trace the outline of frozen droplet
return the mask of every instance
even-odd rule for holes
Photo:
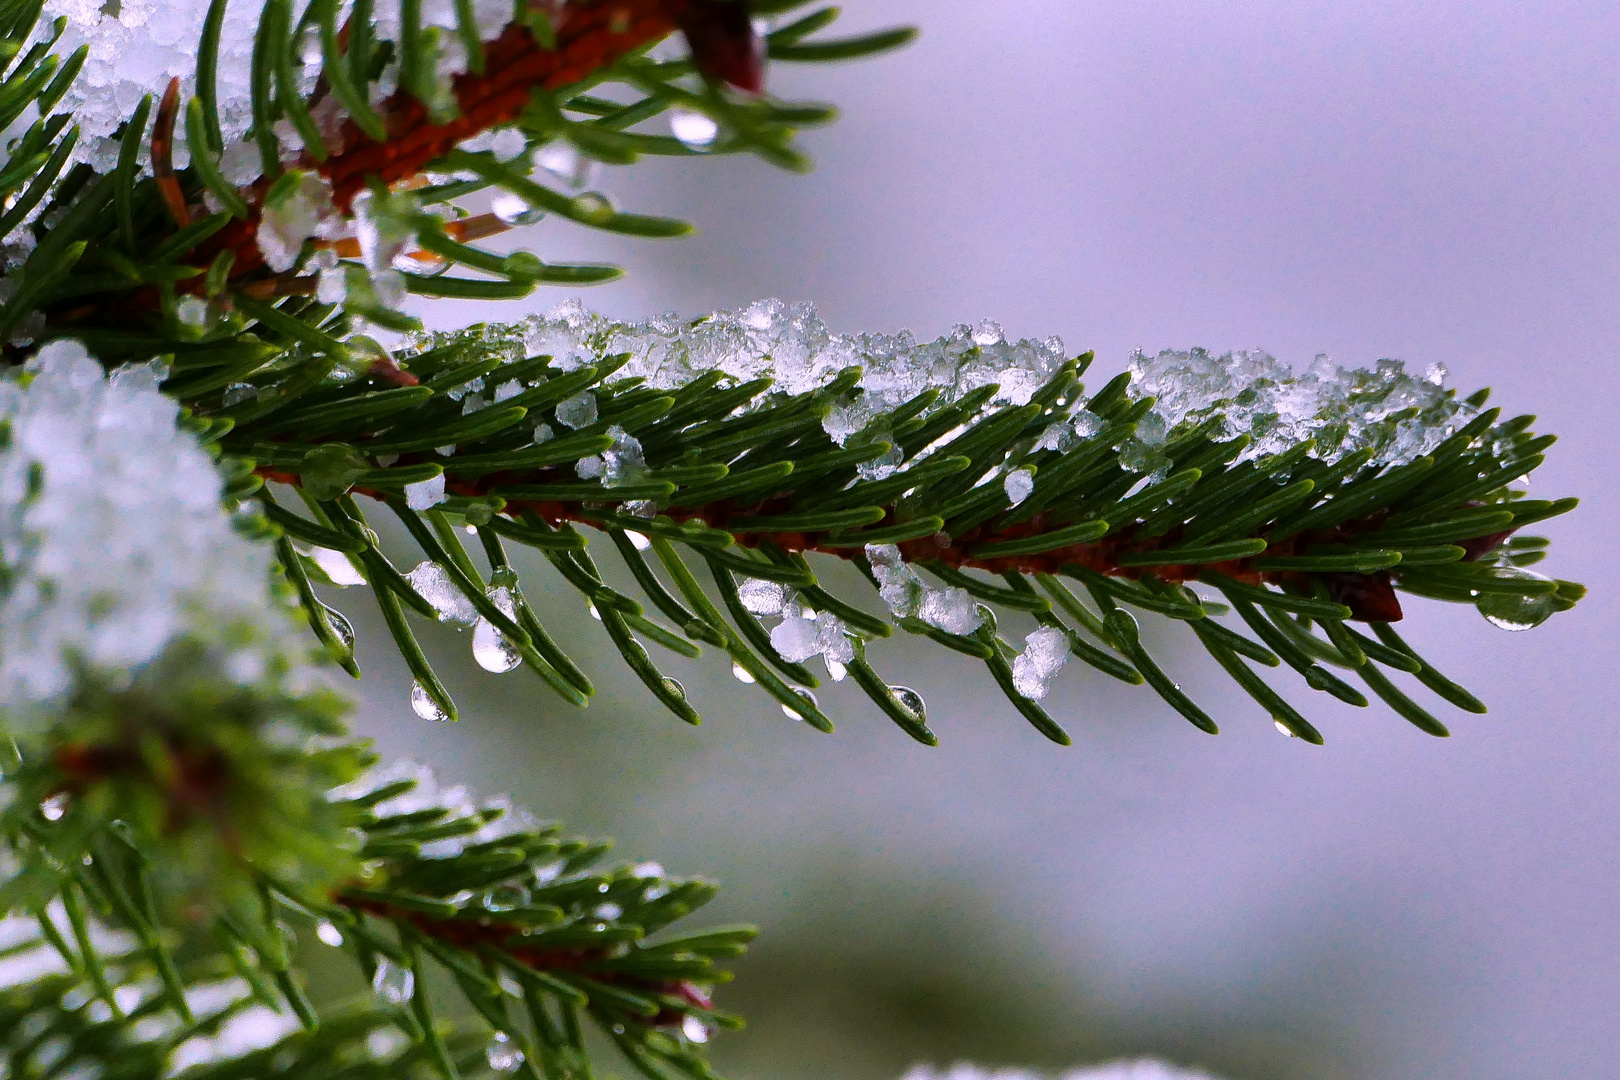
[[[755,677],[745,668],[740,663],[734,662],[732,669],[732,673],[737,680],[746,684],[752,684],[756,682]]]
[[[823,659],[829,675],[835,682],[841,682],[847,677],[848,671],[846,665],[829,657],[824,656]]]
[[[341,947],[345,940],[343,935],[333,923],[323,921],[317,926],[316,933],[319,940],[331,947]]]
[[[333,584],[342,587],[366,584],[366,579],[354,567],[346,555],[331,549],[316,547],[311,550],[310,557]]]
[[[718,126],[714,120],[704,114],[682,109],[676,109],[671,112],[669,120],[670,129],[675,138],[690,148],[701,149],[712,145],[718,136]]]
[[[795,689],[796,695],[804,699],[812,707],[818,707],[818,701],[816,695],[807,690]],[[804,720],[804,714],[785,704],[781,706],[784,715],[793,720]]]
[[[353,649],[355,642],[355,632],[349,620],[340,612],[326,605],[322,604],[324,615],[329,626],[337,638],[346,648]]]
[[[41,814],[49,821],[59,821],[66,813],[70,803],[70,795],[65,792],[59,792],[50,796],[41,802],[40,807]]]
[[[513,226],[523,226],[537,223],[544,215],[544,210],[534,206],[518,196],[506,193],[497,196],[492,202],[491,211],[505,224]]]
[[[437,722],[446,722],[449,718],[448,713],[431,697],[422,685],[414,682],[410,695],[411,704],[414,712],[422,719]]]
[[[398,1005],[407,1002],[413,997],[415,989],[415,975],[409,968],[403,967],[384,957],[378,964],[372,982],[373,991],[390,1004]]]
[[[229,407],[243,402],[257,399],[259,392],[258,386],[248,383],[235,383],[227,387],[223,395],[222,402],[224,406]]]
[[[1509,594],[1483,593],[1475,601],[1476,607],[1489,622],[1502,629],[1515,632],[1528,630],[1540,625],[1556,613],[1556,597],[1552,594],[1528,596]]]
[[[690,1041],[696,1043],[706,1043],[710,1037],[709,1027],[698,1017],[693,1015],[688,1015],[683,1019],[681,1027],[683,1035]]]
[[[488,619],[481,617],[475,627],[472,647],[475,660],[482,669],[493,673],[502,673],[512,670],[522,663],[522,655]]]
[[[483,895],[482,904],[485,909],[492,912],[503,912],[515,910],[528,905],[530,901],[530,894],[524,886],[517,884],[501,884],[490,889]]]
[[[665,677],[663,681],[665,688],[674,695],[682,700],[686,700],[687,696],[684,685],[674,678]]]
[[[921,721],[926,719],[926,706],[924,700],[920,694],[912,688],[901,685],[893,685],[888,688],[901,705]]]
[[[176,302],[176,317],[180,324],[190,329],[200,331],[206,329],[210,315],[210,307],[206,300],[196,296],[187,296]]]
[[[502,1074],[516,1071],[525,1060],[525,1055],[505,1032],[495,1032],[486,1051],[486,1059],[491,1069]]]
[[[1295,733],[1285,724],[1280,720],[1275,720],[1274,725],[1277,730],[1286,737],[1293,738],[1297,737]]]

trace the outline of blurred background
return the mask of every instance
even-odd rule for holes
[[[407,705],[408,679],[367,599],[336,596],[361,633],[363,732],[486,792],[505,791],[581,831],[618,837],[620,853],[724,882],[710,921],[756,920],[766,933],[720,1004],[748,1014],[750,1030],[718,1041],[717,1065],[734,1080],[886,1080],[918,1060],[1056,1068],[1147,1052],[1240,1079],[1612,1077],[1620,1050],[1620,795],[1612,701],[1620,621],[1605,561],[1617,555],[1616,398],[1620,9],[1610,2],[1104,3],[1087,0],[850,0],[842,27],[917,23],[923,36],[906,52],[859,65],[773,70],[775,92],[838,102],[844,119],[805,140],[819,168],[800,178],[749,160],[656,162],[607,171],[601,183],[625,208],[688,217],[701,232],[678,243],[622,242],[542,224],[531,239],[547,257],[610,258],[632,273],[585,301],[622,317],[738,306],[761,296],[813,300],[835,331],[910,329],[930,338],[956,322],[998,318],[1011,336],[1061,334],[1071,351],[1097,350],[1096,387],[1136,349],[1261,347],[1301,365],[1321,351],[1358,366],[1385,356],[1445,365],[1465,392],[1481,386],[1564,437],[1534,481],[1537,496],[1582,495],[1581,511],[1537,530],[1555,538],[1546,572],[1592,585],[1584,604],[1533,633],[1507,634],[1467,610],[1409,603],[1409,638],[1492,706],[1485,718],[1446,713],[1456,737],[1433,741],[1382,707],[1354,711],[1310,694],[1325,749],[1285,739],[1176,627],[1155,627],[1177,678],[1223,722],[1220,738],[1203,736],[1152,696],[1068,665],[1049,703],[1076,743],[1056,749],[1013,713],[979,666],[908,639],[876,650],[880,669],[924,693],[942,748],[921,749],[842,686],[823,695],[841,730],[820,736],[733,680],[720,658],[667,663],[710,719],[689,731],[642,695],[571,591],[530,565],[529,591],[602,688],[591,709],[574,713],[525,675],[489,676],[471,664],[467,635],[422,630],[465,715],[454,728],[420,722]],[[492,317],[487,307],[435,312],[442,322]]]

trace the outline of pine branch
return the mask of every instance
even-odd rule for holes
[[[185,711],[154,687],[209,686],[199,654],[181,650],[128,690],[104,691],[105,705],[82,700],[34,752],[6,768],[18,797],[0,821],[0,836],[22,869],[6,883],[0,908],[31,913],[39,934],[74,976],[46,987],[58,1002],[69,989],[119,1022],[162,1016],[173,1036],[144,1047],[154,1070],[186,1040],[207,1033],[239,1009],[256,1006],[294,1017],[307,1031],[312,1067],[350,1043],[355,1023],[396,1025],[443,1078],[467,1074],[469,1048],[486,1045],[491,1069],[566,1078],[591,1075],[579,1021],[591,1020],[643,1071],[710,1076],[700,1052],[716,1027],[740,1027],[740,1020],[712,1008],[712,988],[730,977],[714,961],[740,954],[756,932],[748,926],[669,934],[669,928],[714,897],[717,888],[703,881],[671,879],[655,864],[595,870],[610,845],[563,838],[502,799],[474,806],[462,788],[441,790],[424,769],[397,767],[330,791],[325,785],[352,776],[371,756],[355,745],[305,746],[217,729],[234,714],[255,714],[260,725],[284,722],[293,698],[255,706]],[[383,1010],[324,1017],[305,992],[290,950],[294,925],[347,952],[380,1000]],[[452,1036],[432,1010],[425,989],[430,972],[453,983],[487,1027],[482,1037]],[[223,1013],[202,1006],[192,987],[203,974],[242,980]],[[236,1075],[250,1075],[255,1056],[226,1052]],[[99,730],[84,715],[91,710],[126,721]],[[113,1034],[100,1033],[81,1052],[99,1055]],[[308,713],[331,705],[319,696],[302,704]],[[26,1057],[30,1047],[10,1041],[10,1051]],[[324,719],[316,730],[339,731]]]
[[[840,678],[861,648],[899,627],[986,661],[1016,708],[1056,742],[1068,739],[1036,703],[1065,653],[1153,691],[1206,731],[1216,726],[1145,651],[1124,606],[1192,623],[1196,638],[1285,732],[1320,742],[1319,731],[1246,665],[1287,663],[1313,687],[1360,706],[1367,700],[1320,665],[1355,670],[1394,710],[1435,735],[1445,727],[1380,673],[1386,668],[1451,687],[1425,659],[1354,632],[1347,620],[1384,630],[1402,616],[1399,593],[1474,603],[1498,623],[1531,624],[1574,604],[1581,587],[1535,576],[1518,564],[1541,557],[1540,540],[1511,538],[1518,528],[1570,510],[1575,500],[1529,500],[1512,484],[1536,466],[1550,441],[1484,407],[1484,394],[1462,401],[1406,376],[1344,374],[1363,413],[1317,423],[1318,438],[1256,454],[1249,433],[1228,434],[1218,402],[1166,429],[1154,401],[1122,376],[1088,398],[1077,380],[1091,357],[1006,369],[1014,345],[946,341],[876,363],[875,377],[955,347],[955,366],[940,385],[876,392],[863,368],[822,369],[817,387],[794,393],[678,360],[729,346],[761,308],[683,330],[549,320],[427,338],[397,366],[421,381],[408,400],[374,375],[250,416],[221,440],[269,479],[299,485],[331,519],[353,522],[349,537],[374,543],[354,494],[380,500],[405,526],[439,579],[435,594],[386,578],[412,609],[485,626],[534,671],[577,703],[589,680],[559,678],[572,664],[520,597],[502,543],[534,546],[600,615],[622,654],[658,698],[689,723],[697,718],[634,637],[686,653],[712,643],[790,712],[829,730],[803,661],[820,654]],[[828,592],[804,556],[815,552],[853,561],[884,594],[888,618]],[[604,583],[575,524],[607,532],[648,603],[675,624],[665,627]],[[496,612],[452,524],[475,528],[515,608]],[[1047,634],[1026,658],[987,627],[993,613],[1034,618]],[[769,372],[768,350],[801,350],[822,331],[799,326],[749,359],[747,347],[724,362]],[[881,710],[927,741],[923,716],[899,710],[881,678],[857,678]],[[1226,598],[1255,637],[1209,620],[1220,608],[1184,586],[1195,581]],[[308,539],[323,525],[285,511],[263,492],[274,521]],[[1017,404],[984,379],[1044,380]],[[736,589],[779,586],[767,607],[751,607]],[[436,682],[423,682],[434,715],[454,715]],[[254,381],[260,400],[282,401],[274,376]],[[703,590],[693,557],[720,586],[718,607]],[[756,614],[785,614],[784,626],[767,632]],[[1445,700],[1477,712],[1473,697],[1446,690]],[[1425,403],[1394,411],[1388,403],[1425,392]],[[526,340],[567,354],[526,356]],[[1097,605],[1090,609],[1059,581],[1068,578]],[[666,584],[639,550],[649,547],[669,579]]]

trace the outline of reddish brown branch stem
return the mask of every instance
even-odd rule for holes
[[[332,899],[349,910],[374,915],[392,922],[409,925],[419,933],[453,947],[475,953],[489,949],[497,949],[532,970],[545,973],[558,972],[587,976],[594,981],[636,992],[681,998],[706,1011],[712,1007],[708,996],[692,982],[674,980],[651,982],[619,972],[593,971],[591,966],[610,957],[608,947],[549,948],[523,946],[521,938],[530,927],[491,918],[442,919],[399,908],[381,901],[339,892]],[[666,1008],[648,1022],[658,1027],[681,1023],[681,1011]]]

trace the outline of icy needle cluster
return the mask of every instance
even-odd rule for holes
[[[68,23],[53,52],[64,59],[84,43],[90,47],[83,69],[57,108],[71,112],[82,133],[74,156],[104,174],[116,164],[120,144],[114,135],[146,93],[161,93],[172,78],[181,78],[183,97],[194,95],[198,51],[209,0],[124,0],[110,4],[100,0],[46,0],[39,33],[48,32],[54,19],[65,18]],[[263,4],[239,1],[232,5],[220,39],[219,94],[220,124],[228,142],[240,139],[251,123],[249,79],[255,26]]]
[[[840,445],[875,419],[927,390],[938,390],[937,409],[984,385],[1000,387],[989,406],[1025,404],[1067,361],[1061,338],[1008,340],[998,323],[961,324],[939,338],[921,342],[910,333],[842,335],[832,333],[810,304],[769,299],[688,322],[668,314],[640,322],[622,322],[589,312],[577,300],[513,325],[484,328],[485,344],[516,359],[545,354],[564,372],[620,353],[630,356],[617,377],[640,378],[654,388],[676,389],[714,370],[741,381],[770,377],[779,391],[798,394],[827,385],[846,367],[861,366],[860,395],[831,409],[822,424]],[[1373,449],[1376,463],[1402,463],[1430,451],[1472,413],[1444,387],[1444,369],[1436,365],[1416,377],[1398,360],[1381,360],[1371,369],[1342,368],[1323,356],[1301,373],[1260,350],[1216,355],[1198,348],[1132,357],[1130,396],[1155,398],[1155,405],[1122,451],[1122,463],[1146,474],[1155,471],[1172,429],[1218,417],[1223,440],[1247,433],[1252,439],[1239,461],[1274,454],[1314,437],[1318,455],[1331,461],[1362,448]],[[1076,404],[1072,421],[1052,425],[1041,446],[1063,451],[1103,429],[1102,421]],[[1016,506],[1032,484],[1028,473],[1007,476],[1008,496]],[[877,479],[899,465],[879,459],[863,465],[863,476]],[[579,416],[581,425],[595,420],[594,400],[568,403]],[[418,344],[430,348],[445,335],[424,335]]]
[[[464,785],[443,785],[430,767],[415,762],[401,761],[376,769],[352,783],[331,791],[329,798],[334,802],[358,798],[406,780],[414,782],[414,787],[373,807],[373,812],[382,818],[441,808],[449,810],[446,823],[468,818],[482,811],[496,813],[475,832],[430,842],[422,847],[421,853],[424,858],[449,858],[458,855],[469,846],[536,829],[540,824],[529,811],[516,805],[506,794],[479,802]]]
[[[545,316],[532,316],[511,329],[491,331],[531,355],[550,355],[559,369],[573,369],[607,355],[630,354],[621,376],[643,378],[655,388],[677,388],[710,371],[720,371],[742,382],[768,375],[780,391],[796,394],[823,387],[849,366],[862,366],[861,395],[854,403],[832,410],[823,426],[841,444],[876,417],[930,389],[941,390],[941,407],[984,385],[999,384],[998,403],[1024,404],[1066,362],[1061,339],[1008,341],[997,324],[960,325],[933,341],[920,342],[910,333],[842,335],[832,333],[810,304],[766,299],[734,311],[720,311],[692,322],[667,314],[641,322],[623,323],[589,312],[575,300]]]
[[[145,94],[162,92],[172,78],[180,78],[182,101],[194,95],[198,52],[210,0],[46,0],[39,33],[49,33],[56,18],[66,18],[66,28],[53,51],[64,59],[83,44],[90,45],[85,66],[58,108],[72,112],[83,133],[74,157],[105,173],[111,170],[119,156],[115,133]],[[238,160],[256,176],[257,152],[242,141],[251,124],[251,59],[264,0],[236,0],[228,6],[220,37],[217,92],[220,124],[226,145],[226,171],[229,176]],[[456,0],[422,0],[422,26],[439,28],[438,85],[449,87],[449,77],[466,69],[466,57],[458,35]],[[472,0],[472,10],[482,38],[494,38],[513,15],[511,0]],[[312,26],[296,44],[295,65],[300,65],[304,92],[314,88],[322,64],[318,39]],[[379,39],[397,40],[400,26],[400,0],[379,0],[375,7]],[[327,97],[315,119],[330,131],[345,117],[334,99]],[[370,88],[375,101],[392,93],[397,84],[397,61]],[[284,146],[297,145],[290,129],[281,132]],[[183,123],[175,135],[180,146],[186,141]]]
[[[1247,433],[1253,439],[1238,461],[1276,454],[1314,437],[1318,455],[1331,461],[1361,449],[1372,449],[1375,464],[1400,464],[1427,454],[1473,412],[1444,389],[1445,368],[1433,364],[1421,378],[1409,374],[1400,360],[1382,359],[1371,369],[1345,369],[1321,354],[1301,373],[1259,349],[1216,356],[1198,347],[1189,351],[1162,351],[1152,358],[1139,351],[1131,360],[1132,395],[1155,398],[1153,411],[1137,432],[1150,452],[1155,438],[1184,422],[1221,418],[1225,440]]]
[[[150,367],[128,367],[108,376],[77,342],[59,341],[46,346],[27,364],[21,377],[0,382],[0,415],[5,437],[0,454],[0,554],[6,586],[0,600],[0,707],[15,711],[50,700],[69,687],[75,662],[117,676],[152,660],[179,634],[218,640],[233,627],[272,642],[288,630],[269,602],[269,552],[236,534],[220,505],[221,479],[212,459],[192,436],[176,428],[177,404],[157,390],[158,374]],[[239,678],[256,679],[260,663],[253,654],[235,654]]]

